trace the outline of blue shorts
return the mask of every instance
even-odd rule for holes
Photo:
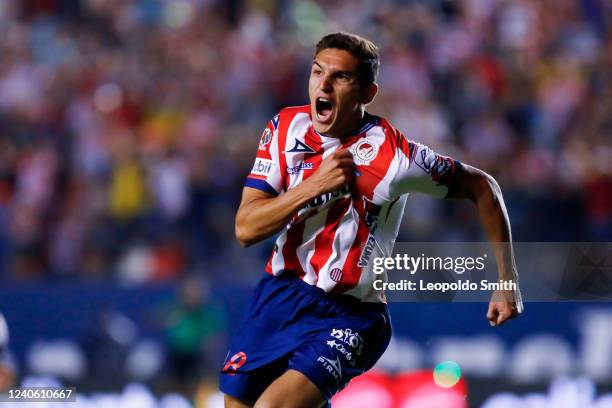
[[[391,335],[391,326],[387,306],[379,303],[364,303],[350,296],[332,295],[293,276],[274,277],[267,274],[259,283],[251,300],[245,321],[233,337],[220,377],[220,390],[226,394],[245,401],[255,401],[271,383],[290,368],[302,373],[321,390],[327,399],[342,389],[349,381],[372,367],[388,346]]]

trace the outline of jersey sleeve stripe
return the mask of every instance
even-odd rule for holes
[[[456,187],[457,182],[460,176],[463,171],[463,167],[462,163],[458,160],[453,160],[451,172],[448,182],[448,189],[447,193],[444,198],[445,199],[449,197],[449,196]]]
[[[248,187],[257,189],[273,195],[277,197],[279,193],[269,184],[265,181],[263,180],[250,177],[248,177],[245,182],[245,187]]]

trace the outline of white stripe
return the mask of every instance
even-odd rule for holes
[[[343,268],[350,249],[355,239],[358,228],[358,223],[359,217],[352,203],[344,214],[336,231],[332,245],[332,252],[329,258],[319,271],[319,278],[317,282],[317,286],[323,289],[327,292],[331,291],[337,283],[330,278],[330,270],[334,268]]]
[[[293,154],[287,154],[286,151],[291,149],[295,143],[293,135],[302,130],[302,135],[305,133],[310,125],[309,115],[304,113],[295,115],[288,129],[283,151],[279,153],[278,146],[276,147],[280,166],[280,154],[285,154],[287,166],[290,166],[289,157]],[[285,263],[283,255],[283,250],[287,240],[287,226],[279,236],[276,241],[277,250],[272,259],[272,270],[274,275],[278,275],[285,269]],[[296,186],[291,181],[296,176],[290,176],[290,183],[290,188]],[[285,169],[279,169],[278,176],[280,178]],[[299,181],[301,183],[301,176]]]
[[[280,158],[278,146],[278,129],[275,129],[273,135],[269,150],[271,157],[273,161],[278,167],[275,171],[271,172],[267,177],[267,181],[276,191],[280,193],[282,189],[282,169],[280,169]]]
[[[283,248],[286,242],[287,238],[287,230],[285,229],[277,239],[276,242],[277,251],[274,254],[272,258],[272,271],[275,276],[279,275],[284,269],[285,265],[283,254]]]
[[[285,146],[285,154],[287,167],[291,168],[299,166],[303,162],[306,152],[287,152],[294,147],[296,139],[305,144],[306,144],[305,137],[306,134],[311,125],[310,119],[308,113],[300,113],[295,116],[290,125],[287,132],[287,136]],[[289,189],[293,188],[302,182],[303,175],[303,171],[298,171],[289,175]]]
[[[303,235],[305,242],[297,248],[296,253],[302,267],[305,272],[304,281],[312,285],[316,284],[317,274],[310,262],[315,252],[315,241],[317,237],[325,227],[325,222],[329,209],[323,211],[321,211],[312,217],[305,220],[304,235]]]

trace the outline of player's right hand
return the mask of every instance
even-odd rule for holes
[[[336,151],[330,156],[323,160],[321,164],[315,172],[303,182],[308,184],[313,190],[315,197],[325,193],[337,191],[354,179],[355,165],[351,152],[347,149],[341,149]]]

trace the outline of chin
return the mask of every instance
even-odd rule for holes
[[[333,123],[329,125],[313,125],[314,130],[318,133],[323,135],[327,134],[331,131],[333,130]]]

